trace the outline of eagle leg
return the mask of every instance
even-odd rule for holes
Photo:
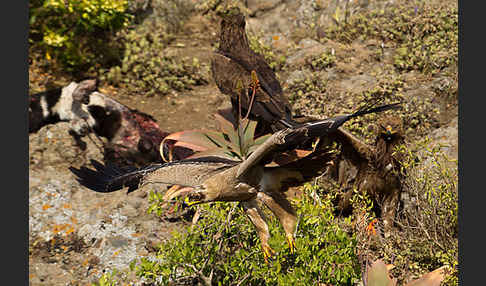
[[[191,206],[202,203],[201,201],[195,200],[190,200],[189,196],[188,198],[187,196],[184,201],[187,206]]]
[[[296,252],[296,246],[294,238],[294,234],[297,223],[297,218],[296,213],[290,203],[282,194],[278,193],[272,192],[272,196],[263,192],[258,192],[257,198],[263,202],[277,217],[282,225],[284,229],[286,235],[286,239],[290,249],[291,254]]]
[[[265,216],[263,212],[254,198],[252,200],[241,202],[241,204],[246,214],[252,223],[255,227],[260,240],[263,254],[265,262],[268,263],[268,259],[274,256],[275,252],[270,246],[268,242],[270,235],[267,223],[266,222]]]

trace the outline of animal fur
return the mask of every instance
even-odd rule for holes
[[[67,121],[71,123],[70,133],[78,140],[92,132],[97,135],[109,139],[105,149],[105,156],[108,161],[112,161],[122,164],[131,164],[144,165],[154,162],[162,162],[159,150],[160,143],[168,134],[160,129],[154,118],[149,115],[128,107],[110,97],[95,90],[96,86],[96,80],[86,80],[79,83],[72,82],[66,87],[50,90],[30,96],[29,113],[29,132],[35,132],[45,125],[63,121]]]

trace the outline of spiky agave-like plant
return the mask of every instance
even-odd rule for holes
[[[257,147],[270,137],[271,133],[255,138],[255,131],[257,122],[247,119],[242,119],[235,130],[234,125],[220,114],[214,114],[219,124],[220,131],[212,130],[186,130],[170,134],[161,142],[161,154],[166,161],[171,161],[173,156],[172,153],[175,147],[184,147],[196,152],[187,158],[192,158],[208,156],[216,156],[223,157],[228,159],[242,161]],[[169,150],[169,158],[165,158],[163,150],[165,143]],[[168,140],[174,140],[175,144],[167,144]]]

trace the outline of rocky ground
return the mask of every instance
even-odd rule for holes
[[[277,0],[249,1],[245,3],[248,9],[247,32],[264,46],[267,59],[274,61],[278,75],[297,113],[323,117],[351,111],[362,95],[368,91],[388,91],[406,102],[406,108],[401,111],[407,127],[407,141],[411,144],[425,135],[429,136],[434,144],[441,144],[449,157],[457,159],[457,67],[453,65],[433,74],[412,70],[398,70],[393,67],[395,49],[391,46],[380,47],[381,43],[376,38],[360,39],[345,43],[330,39],[323,41],[326,36],[322,28],[333,24],[337,7],[344,11],[343,1],[287,1]],[[147,214],[149,203],[146,190],[131,193],[119,192],[104,194],[92,192],[79,185],[68,170],[69,166],[79,167],[93,159],[102,160],[102,140],[93,135],[84,138],[87,148],[82,151],[68,133],[69,124],[63,122],[46,126],[29,137],[29,285],[85,285],[95,282],[104,271],[127,269],[131,261],[141,256],[150,256],[156,245],[169,237],[172,231],[178,231],[187,221],[180,219],[160,218],[154,214]],[[164,131],[172,132],[200,128],[214,128],[213,114],[220,108],[229,106],[229,99],[220,93],[209,74],[209,57],[217,42],[218,18],[210,9],[206,15],[203,7],[197,7],[189,15],[171,43],[160,54],[182,57],[190,56],[198,58],[201,72],[207,79],[207,83],[192,86],[190,90],[172,91],[163,96],[148,96],[128,92],[123,87],[102,82],[100,90],[130,107],[152,115]],[[68,76],[61,76],[39,71],[32,65],[28,68],[31,92],[43,90],[48,79],[64,84],[71,80]],[[395,1],[349,1],[349,11],[384,9]],[[371,122],[371,118],[360,124],[350,124],[349,128],[367,139],[369,134],[359,128]],[[126,279],[136,285],[143,285],[132,272]],[[192,6],[195,1],[186,0]],[[323,53],[331,58],[323,59]],[[209,4],[216,1],[204,1]]]

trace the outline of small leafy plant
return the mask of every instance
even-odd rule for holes
[[[324,70],[335,65],[336,59],[336,57],[333,50],[329,51],[331,52],[325,52],[319,55],[308,60],[308,65],[313,71],[320,70]]]
[[[118,271],[116,270],[111,271],[113,272],[108,272],[101,275],[97,282],[91,284],[91,286],[115,286],[119,284],[116,278],[117,274],[118,276]]]

